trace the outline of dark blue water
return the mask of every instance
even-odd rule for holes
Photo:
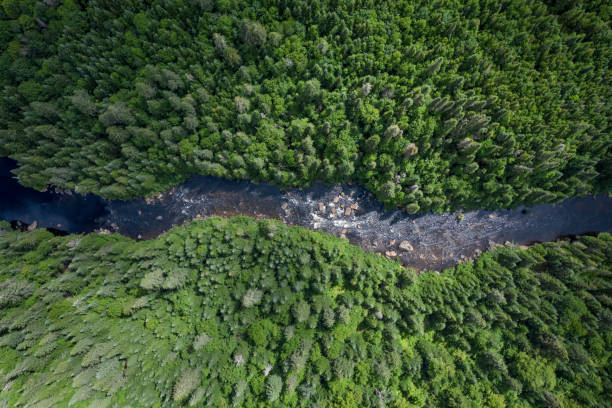
[[[93,195],[82,196],[74,194],[59,194],[52,192],[41,192],[20,185],[11,170],[17,167],[17,163],[13,160],[1,158],[0,163],[0,219],[9,221],[18,220],[28,224],[36,222],[38,227],[47,228],[53,228],[71,233],[90,232],[102,225],[105,217],[108,213],[105,200]]]

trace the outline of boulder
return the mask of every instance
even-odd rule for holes
[[[411,251],[414,249],[411,244],[407,241],[403,241],[399,244],[399,248],[404,251]]]

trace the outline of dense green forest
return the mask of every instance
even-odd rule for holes
[[[416,274],[381,256],[361,251],[344,240],[271,221],[257,221],[243,217],[192,222],[154,240],[136,242],[120,235],[54,236],[44,230],[13,233],[5,222],[0,232],[0,407],[157,407],[188,406],[230,407],[611,407],[612,300],[612,235],[584,236],[574,241],[539,244],[525,251],[504,246],[440,274]]]
[[[612,48],[609,1],[529,0],[0,0],[0,157],[8,156],[20,162],[15,172],[22,184],[40,189],[51,186],[118,199],[151,196],[198,174],[269,182],[282,187],[302,187],[320,179],[328,183],[358,182],[388,204],[410,212],[506,207],[558,201],[566,197],[612,192],[611,72]],[[525,250],[505,245],[441,273],[419,273],[335,237],[270,220],[212,218],[178,227],[156,239],[138,242],[117,234],[55,236],[42,228],[19,233],[0,220],[0,407],[311,407],[315,408],[416,407],[612,407],[612,235],[584,236],[568,241],[539,244]]]
[[[84,193],[93,192],[112,199],[149,195],[198,174],[272,182],[281,186],[304,186],[319,178],[330,183],[357,180],[384,201],[410,212],[464,208],[496,208],[556,201],[569,196],[611,191],[610,82],[611,38],[609,1],[494,0],[384,1],[365,0],[305,1],[189,0],[1,0],[0,13],[0,156],[12,156],[22,165],[16,172],[23,184],[41,189],[50,184]]]

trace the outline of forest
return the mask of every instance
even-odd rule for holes
[[[511,208],[612,191],[610,2],[555,0],[0,0],[0,156],[18,161],[14,174],[25,187],[96,194],[106,199],[151,198],[196,174],[269,183],[285,189],[303,187],[315,182],[360,184],[388,206],[410,213],[451,211]],[[239,217],[193,220],[156,238],[139,242],[118,234],[56,235],[33,224],[28,231],[14,231],[8,222],[0,220],[0,407],[100,407],[480,408],[567,408],[612,406],[612,234],[574,236],[525,248],[508,243],[442,272],[416,272],[378,254],[366,252],[343,239],[270,220]]]
[[[147,196],[175,185],[195,174],[269,182],[284,187],[305,186],[316,180],[334,183],[357,181],[390,206],[402,208],[409,213],[477,208],[504,208],[558,201],[566,197],[612,191],[612,162],[610,130],[610,68],[611,52],[610,7],[607,1],[493,0],[363,0],[301,1],[279,0],[1,0],[0,13],[0,156],[9,156],[21,163],[16,172],[22,184],[44,190],[48,185],[115,199]]]
[[[0,407],[176,407],[180,406],[241,407],[606,407],[612,406],[610,364],[612,349],[612,235],[605,233],[567,241],[538,244],[526,250],[504,246],[442,273],[418,274],[378,255],[365,252],[342,239],[269,220],[234,217],[191,222],[153,240],[137,242],[117,234],[55,236],[43,229],[17,233],[4,221],[0,228]]]

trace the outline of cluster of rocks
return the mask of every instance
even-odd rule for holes
[[[390,249],[386,251],[385,250],[385,255],[389,258],[394,258],[398,256],[398,251],[394,249],[396,244],[396,240],[392,240],[389,244]],[[407,241],[401,241],[397,246],[398,249],[404,252],[409,252],[414,250],[413,246]]]
[[[145,203],[148,205],[152,205],[156,203],[161,202],[164,198],[164,193],[158,193],[158,194],[147,197],[145,197]],[[173,188],[167,192],[168,195],[173,195],[176,188]]]
[[[358,230],[362,228],[362,221],[355,217],[359,216],[360,205],[355,198],[355,189],[348,193],[342,192],[327,200],[315,202],[311,208],[312,214],[316,220],[320,217],[324,217],[331,220],[335,220],[334,224],[338,226],[343,224],[342,219],[347,221],[341,228],[339,236],[346,239],[346,234],[353,228]],[[410,242],[405,240],[400,242],[394,239],[386,244],[381,249],[375,241],[370,249],[378,252],[379,251],[388,258],[397,258],[403,254],[414,251],[414,249]],[[280,206],[286,213],[288,210],[288,204],[284,203]],[[321,224],[317,221],[314,226],[315,230]],[[352,222],[348,222],[349,218]]]
[[[324,214],[328,213],[328,218],[330,219],[343,216],[348,217],[356,214],[356,212],[359,208],[359,204],[353,201],[354,190],[348,196],[341,191],[340,195],[336,196],[328,203],[320,202],[317,203],[317,209],[319,213]]]

